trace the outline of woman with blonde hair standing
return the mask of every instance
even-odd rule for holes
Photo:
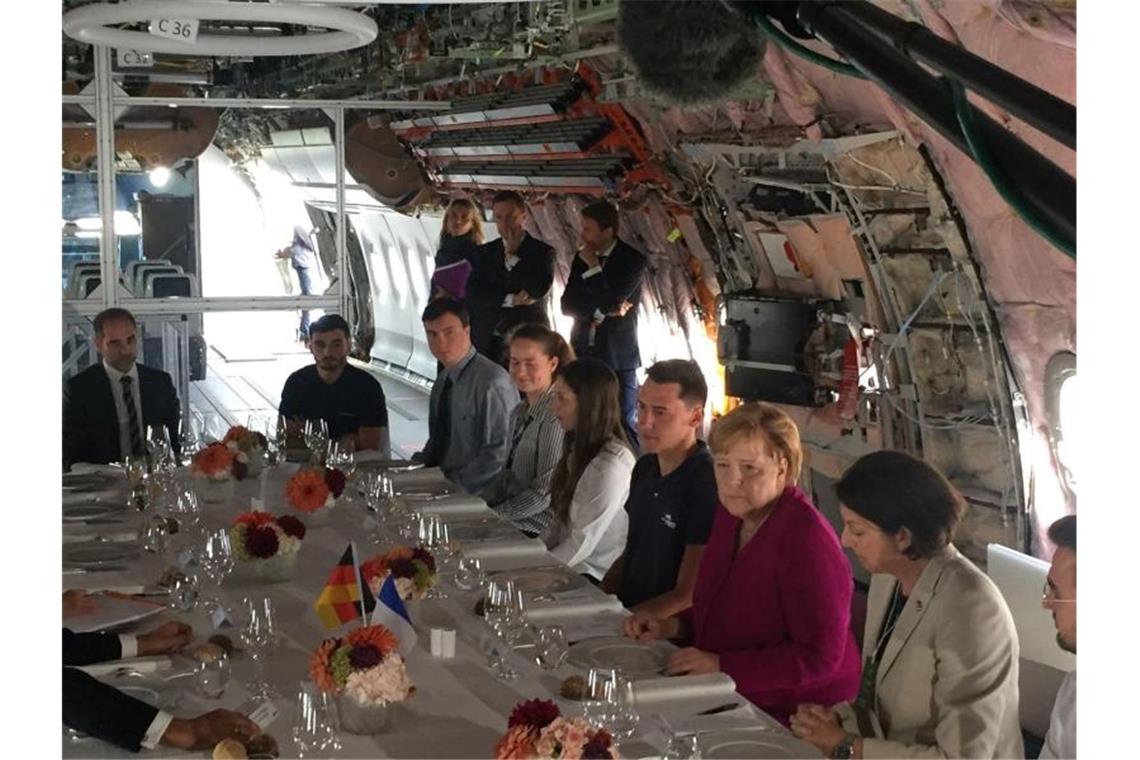
[[[853,697],[859,685],[859,657],[849,619],[854,580],[834,529],[796,485],[803,460],[798,429],[789,416],[773,405],[759,402],[742,405],[715,422],[709,439],[720,501],[698,572],[691,609],[664,620],[638,613],[626,620],[626,634],[637,639],[671,638],[690,644],[672,655],[666,671],[670,674],[723,672],[734,679],[741,694],[785,725],[798,704],[810,699],[831,702]]]
[[[476,249],[484,242],[481,214],[472,199],[460,198],[451,201],[445,213],[440,238],[440,245],[435,257],[435,271],[432,276],[431,287],[432,298],[444,296],[462,300],[466,294],[466,284],[472,268],[471,257]]]

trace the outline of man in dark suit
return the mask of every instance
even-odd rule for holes
[[[258,726],[243,714],[227,710],[215,710],[192,719],[181,719],[128,695],[74,667],[126,657],[174,653],[184,648],[192,639],[192,629],[185,624],[169,622],[150,632],[136,637],[98,633],[76,634],[65,628],[63,632],[63,723],[69,727],[134,752],[143,747],[152,749],[161,745],[187,750],[210,749],[223,739],[230,738],[241,740],[259,732]],[[65,594],[65,618],[68,600]]]
[[[619,222],[618,212],[610,203],[599,201],[582,208],[581,249],[573,261],[561,302],[562,313],[575,319],[571,334],[571,344],[577,356],[590,356],[600,359],[616,373],[620,386],[620,400],[626,432],[634,446],[638,447],[636,408],[638,388],[637,369],[641,364],[637,332],[637,312],[646,265],[644,255],[617,237]]]
[[[128,455],[142,455],[146,453],[144,436],[148,425],[161,425],[166,427],[175,455],[179,454],[178,441],[180,406],[171,377],[165,372],[137,364],[138,340],[135,318],[128,310],[110,307],[94,318],[95,346],[103,359],[67,381],[64,388],[63,434],[65,470],[78,461],[102,464],[123,460]]]
[[[548,304],[553,281],[555,256],[553,248],[544,242],[530,236],[526,231],[527,210],[523,197],[513,191],[500,191],[494,196],[492,204],[494,219],[500,238],[477,248],[472,257],[473,269],[467,284],[466,300],[471,314],[471,337],[477,351],[502,364],[505,345],[504,338],[513,327],[526,323],[534,323],[549,327]]]

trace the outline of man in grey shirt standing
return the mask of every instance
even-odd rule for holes
[[[426,466],[439,466],[446,477],[471,493],[477,493],[492,481],[505,465],[510,450],[512,410],[520,403],[519,393],[502,367],[476,351],[471,342],[469,311],[462,302],[447,298],[440,298],[430,303],[423,312],[422,318],[430,350],[443,366],[436,378],[430,398],[429,438],[423,450],[413,458],[421,459]]]

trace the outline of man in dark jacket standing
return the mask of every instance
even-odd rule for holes
[[[473,269],[467,284],[466,300],[471,314],[471,339],[477,351],[502,364],[504,349],[504,338],[513,327],[527,322],[549,327],[549,301],[554,272],[554,250],[548,244],[529,235],[525,229],[527,210],[523,197],[513,191],[501,191],[494,196],[492,206],[494,219],[500,238],[480,247],[472,256]]]
[[[63,429],[64,469],[78,462],[104,464],[146,454],[145,437],[147,425],[164,426],[175,454],[179,454],[179,429],[180,405],[170,374],[137,363],[139,341],[135,319],[128,310],[110,307],[94,318],[94,343],[102,359],[70,379],[64,386]]]
[[[562,313],[575,319],[571,334],[571,344],[577,356],[592,356],[601,360],[613,370],[619,379],[621,403],[626,432],[634,446],[638,446],[636,408],[638,387],[637,368],[641,365],[637,332],[637,312],[646,265],[644,255],[617,237],[619,225],[618,212],[610,203],[599,201],[582,208],[581,249],[573,261],[567,283],[561,299]]]

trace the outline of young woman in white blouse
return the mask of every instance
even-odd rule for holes
[[[635,460],[623,430],[617,377],[607,366],[596,359],[584,358],[568,364],[554,383],[552,408],[566,434],[560,460],[555,469],[551,491],[552,521],[541,536],[547,548],[575,571],[599,581],[624,549],[629,519],[623,508],[628,495],[630,476]]]

